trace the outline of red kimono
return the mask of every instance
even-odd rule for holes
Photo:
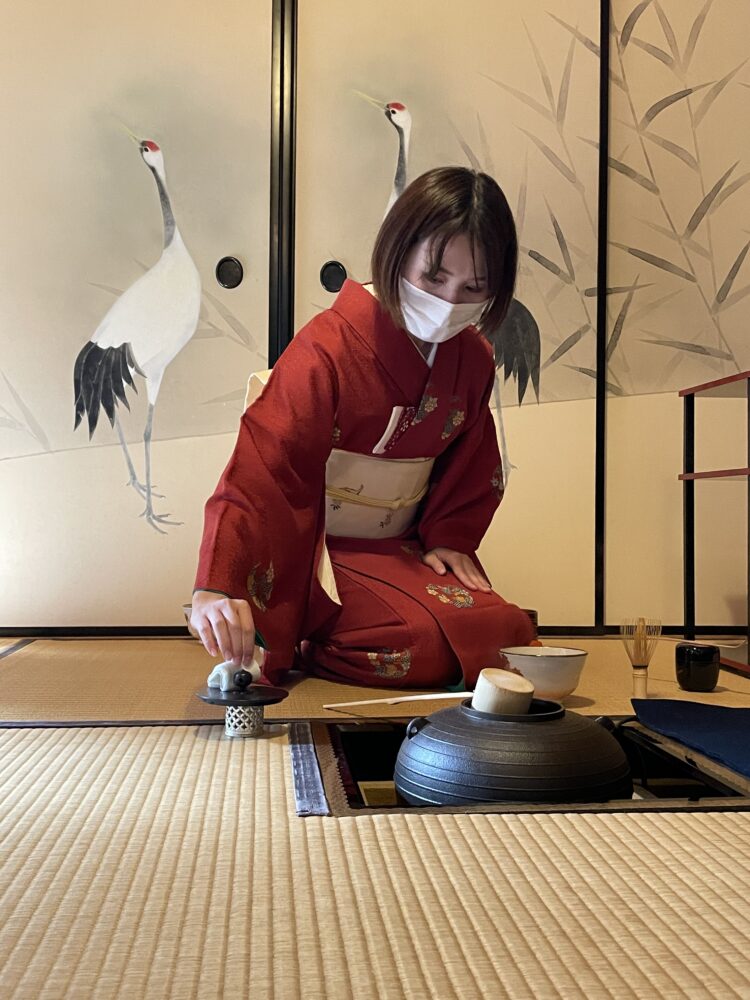
[[[446,686],[463,680],[472,687],[481,668],[499,665],[498,651],[502,646],[528,644],[535,636],[528,614],[494,594],[466,590],[451,573],[441,576],[420,561],[421,553],[441,546],[473,556],[502,497],[502,473],[495,428],[488,403],[494,380],[494,366],[489,343],[471,326],[437,348],[432,369],[364,286],[347,279],[332,307],[311,320],[298,334],[277,363],[262,394],[243,414],[236,447],[213,495],[208,499],[195,589],[208,589],[250,601],[254,618],[269,647],[265,673],[270,683],[280,683],[289,668],[302,666],[317,675],[348,682],[395,687]],[[337,510],[338,499],[326,493],[326,466],[333,449],[370,457],[378,447],[383,459],[434,459],[425,495],[416,509],[412,525],[397,537],[343,537],[326,533],[326,514]],[[340,605],[322,586],[317,570],[325,544],[330,555]],[[377,512],[384,533],[388,534],[389,514]]]

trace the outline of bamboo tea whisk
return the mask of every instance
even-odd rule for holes
[[[661,634],[662,624],[660,620],[639,617],[632,619],[624,619],[620,626],[620,634],[633,668],[633,698],[647,698],[647,673],[649,664],[658,640]]]

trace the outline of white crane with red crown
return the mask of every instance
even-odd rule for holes
[[[154,177],[163,214],[164,246],[159,260],[120,295],[102,320],[91,339],[78,354],[74,367],[75,429],[86,414],[91,439],[102,408],[116,431],[127,462],[130,485],[145,499],[146,505],[142,515],[155,530],[165,534],[158,524],[178,525],[182,522],[168,520],[171,516],[156,514],[153,509],[153,493],[151,471],[151,443],[154,409],[166,368],[195,333],[201,305],[201,284],[199,274],[176,225],[167,189],[163,153],[152,140],[141,140],[127,130],[134,142],[138,144],[142,159]],[[117,413],[119,402],[129,408],[125,387],[125,382],[137,391],[133,378],[134,372],[145,377],[148,411],[143,438],[145,454],[145,486],[138,481]]]
[[[361,92],[356,90],[357,95],[382,111],[394,127],[398,135],[398,154],[396,170],[392,189],[385,213],[386,215],[396,200],[403,192],[406,186],[408,161],[412,122],[411,114],[403,103],[396,101],[384,103]]]

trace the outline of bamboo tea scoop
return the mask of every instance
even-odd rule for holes
[[[422,694],[413,694],[374,699],[369,699],[339,703],[326,704],[321,707],[327,710],[335,710],[353,707],[360,707],[374,705],[393,705],[401,703],[416,701],[439,700],[459,699],[466,700],[469,696],[469,692],[464,691],[460,692],[441,692]]]
[[[472,700],[472,707],[478,710],[498,714],[520,714],[528,712],[534,689],[532,684],[520,675],[504,670],[486,667],[480,674]],[[470,696],[470,692],[440,692],[424,694],[409,694],[376,699],[370,699],[322,705],[324,709],[335,711],[348,708],[382,705],[392,705],[415,701],[444,700],[467,700]]]

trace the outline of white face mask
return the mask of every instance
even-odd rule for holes
[[[401,277],[399,285],[401,309],[407,331],[421,341],[435,344],[447,341],[480,318],[489,301],[454,304],[420,289]]]

